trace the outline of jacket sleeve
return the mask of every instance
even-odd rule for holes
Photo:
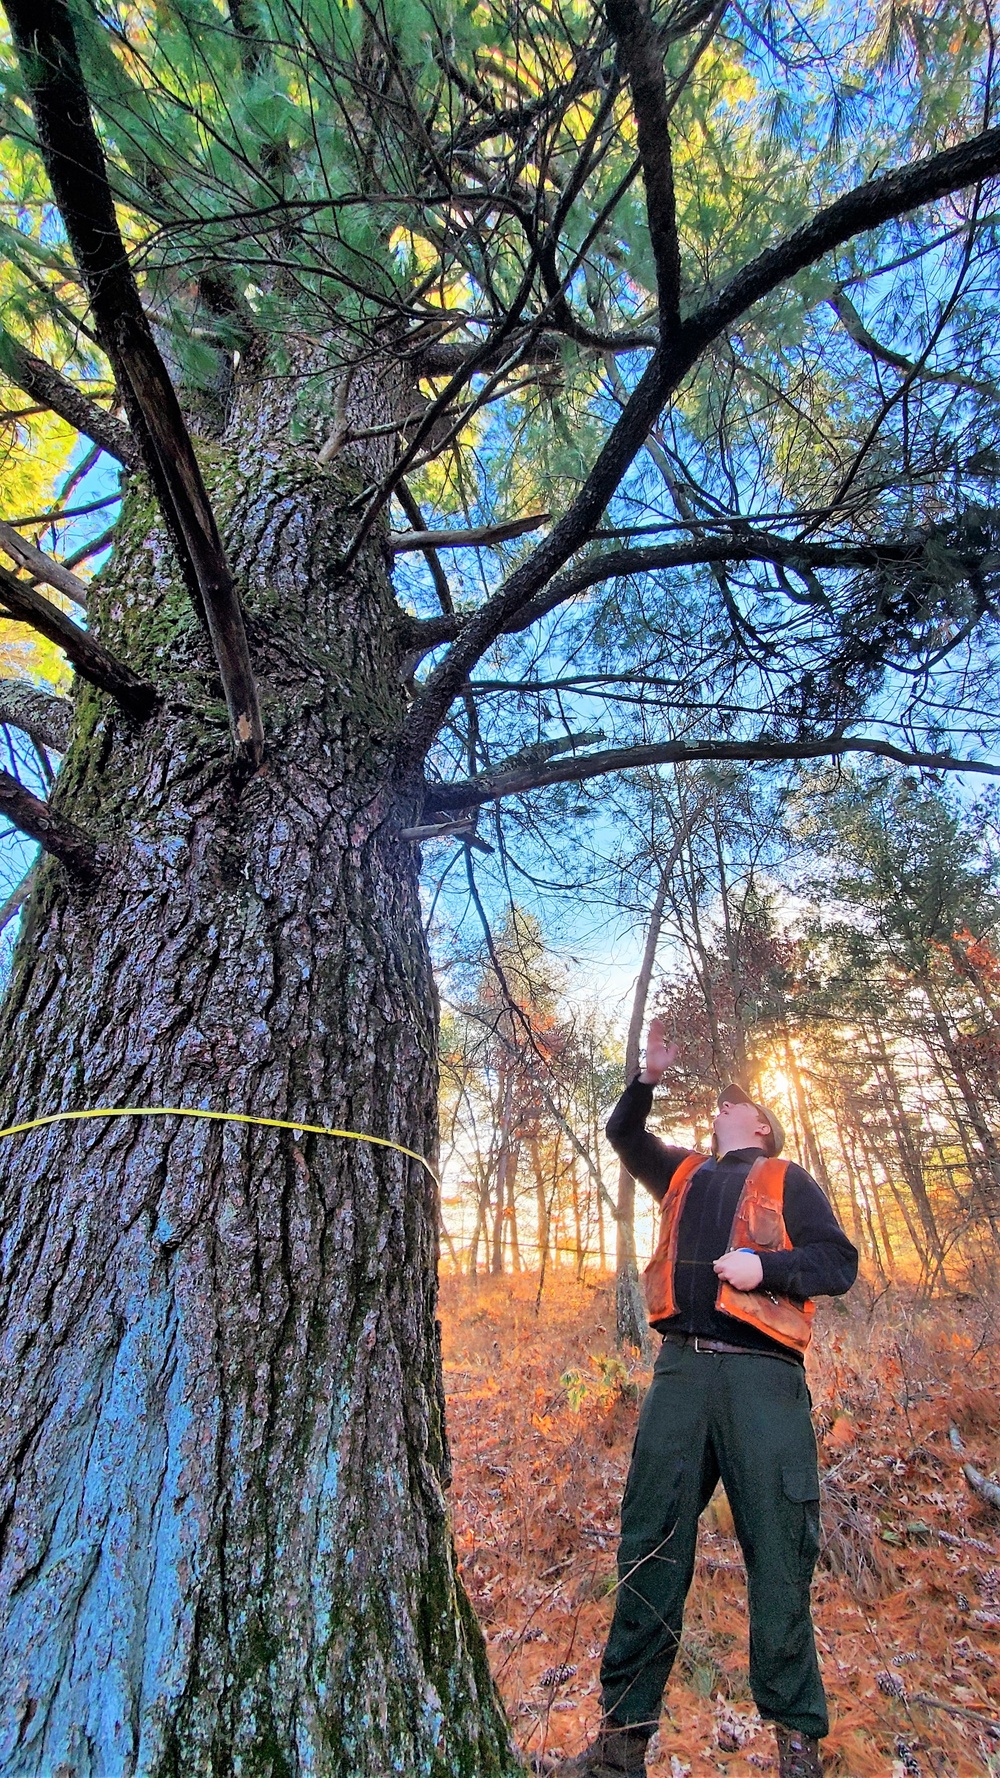
[[[760,1253],[763,1271],[762,1288],[802,1299],[819,1295],[841,1295],[853,1286],[858,1270],[858,1252],[838,1224],[828,1199],[820,1186],[804,1169],[791,1162],[785,1180],[784,1217],[787,1233],[793,1244],[789,1251]]]
[[[629,1173],[646,1187],[658,1201],[662,1199],[677,1167],[691,1150],[667,1145],[645,1130],[645,1123],[653,1104],[653,1088],[636,1078],[625,1090],[609,1118],[606,1128],[607,1138]]]

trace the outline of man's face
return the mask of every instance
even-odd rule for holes
[[[714,1118],[714,1130],[719,1154],[723,1155],[732,1150],[757,1146],[765,1151],[770,1134],[769,1128],[753,1105],[739,1102],[724,1101]]]

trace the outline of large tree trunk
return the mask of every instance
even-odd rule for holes
[[[4,1414],[0,1460],[0,1771],[8,1778],[163,1778],[507,1774],[517,1769],[478,1631],[457,1578],[444,1494],[447,1466],[436,1319],[437,1204],[425,1169],[395,1152],[354,1142],[177,1119],[61,1124],[0,1144]],[[226,539],[247,603],[270,743],[266,767],[239,790],[230,779],[226,720],[204,642],[141,484],[129,497],[114,569],[93,601],[95,627],[165,690],[164,712],[143,731],[84,687],[57,801],[108,846],[100,883],[86,895],[44,864],[16,958],[0,1054],[6,1120],[97,1105],[205,1106],[373,1132],[434,1158],[435,1002],[419,913],[415,851],[398,839],[390,755],[403,711],[392,591],[377,541],[346,578],[336,568],[357,472],[317,470],[313,453],[267,450],[271,422],[261,413],[257,440],[203,454]]]

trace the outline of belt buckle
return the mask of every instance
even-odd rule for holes
[[[707,1350],[707,1348],[699,1344],[699,1336],[695,1335],[694,1334],[693,1339],[694,1348],[696,1352],[703,1353]]]

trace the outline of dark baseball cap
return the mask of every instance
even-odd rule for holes
[[[785,1140],[785,1133],[782,1125],[774,1112],[754,1100],[738,1084],[732,1083],[721,1091],[718,1097],[718,1105],[720,1109],[726,1103],[746,1104],[752,1106],[769,1129],[771,1134],[771,1142],[770,1153],[775,1156],[781,1153]]]

